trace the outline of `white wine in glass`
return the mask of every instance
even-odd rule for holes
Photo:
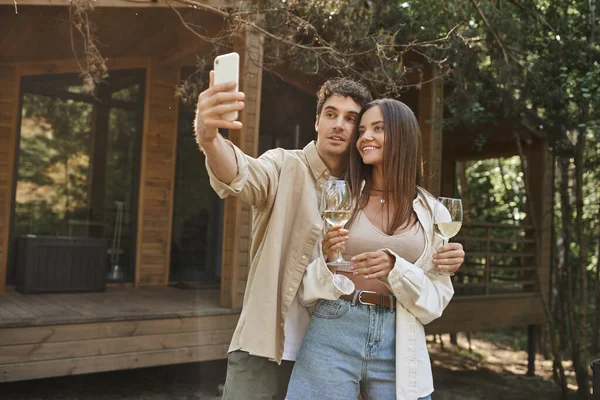
[[[441,222],[434,224],[435,233],[441,237],[448,240],[453,237],[458,233],[462,226],[462,222],[453,221],[451,222]]]
[[[343,211],[331,210],[327,210],[323,212],[323,217],[329,224],[334,225],[344,225],[348,222],[352,215],[352,211]]]
[[[443,197],[439,197],[434,209],[434,214],[433,218],[435,234],[442,238],[444,245],[448,243],[449,239],[457,235],[461,228],[463,216],[462,205],[461,199]],[[440,275],[444,275],[451,276],[455,274],[446,272],[435,269],[433,273]]]
[[[351,218],[353,209],[352,204],[352,198],[350,188],[348,182],[341,180],[329,180],[323,190],[321,201],[321,208],[323,217],[330,225],[345,225]],[[328,266],[334,266],[341,270],[354,264],[343,259],[341,252],[339,250],[336,260],[327,263]]]

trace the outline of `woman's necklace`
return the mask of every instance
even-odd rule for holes
[[[372,191],[380,193],[382,193],[377,196],[381,196],[380,203],[383,205],[386,201],[382,196],[383,196],[383,190],[382,190],[371,188],[371,192]]]

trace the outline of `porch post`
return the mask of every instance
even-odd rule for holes
[[[19,117],[20,76],[16,64],[0,65],[0,292],[5,291],[6,280],[9,238],[14,183],[13,179],[16,148],[17,125]]]
[[[423,143],[424,179],[424,187],[435,195],[440,195],[441,190],[442,144],[443,112],[443,78],[438,78],[438,72],[433,65],[427,64],[424,68],[423,79],[424,83],[421,86],[419,101],[418,119],[422,135]]]
[[[535,376],[535,365],[536,349],[536,345],[538,337],[538,329],[539,325],[528,325],[528,366],[526,375],[531,377]]]
[[[222,307],[238,308],[242,306],[250,262],[249,255],[251,243],[251,211],[249,206],[233,196],[224,201],[224,224],[222,254],[221,303]],[[245,108],[239,114],[239,119],[243,124],[243,130],[230,131],[229,139],[247,154],[256,157],[258,152],[260,111],[262,85],[263,35],[251,30],[245,30],[241,37],[234,44],[234,49],[240,56],[240,78],[239,89],[245,93]]]
[[[135,279],[135,286],[164,286],[168,285],[171,242],[172,215],[173,207],[178,115],[179,101],[174,95],[175,85],[179,82],[180,68],[172,65],[159,65],[158,59],[151,59],[147,69],[141,163],[138,209]]]
[[[456,180],[456,161],[449,155],[445,152],[443,152],[442,160],[441,165],[441,190],[439,194],[442,196],[451,197],[455,196]]]

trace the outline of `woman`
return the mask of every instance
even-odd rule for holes
[[[432,212],[436,199],[420,187],[422,179],[421,137],[418,124],[411,110],[404,104],[396,100],[384,99],[368,103],[361,112],[353,137],[350,159],[349,180],[355,203],[353,218],[348,222],[349,231],[339,226],[330,227],[322,242],[322,256],[308,266],[299,297],[305,306],[316,306],[293,371],[287,394],[289,400],[311,399],[344,400],[352,399],[375,400],[401,399],[406,400],[429,399],[433,389],[432,376],[423,325],[439,317],[453,295],[450,277],[434,273],[432,258],[441,242],[433,233]],[[354,263],[353,271],[332,273],[325,262],[334,259],[337,251],[342,248]],[[454,244],[455,250],[445,257],[462,264],[464,253],[461,246]]]

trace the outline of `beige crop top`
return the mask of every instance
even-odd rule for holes
[[[349,239],[346,241],[345,250],[343,254],[345,260],[349,260],[354,256],[366,252],[372,252],[384,248],[388,248],[409,262],[412,263],[416,262],[423,252],[425,245],[425,232],[420,222],[417,221],[410,229],[404,231],[390,236],[382,232],[371,223],[366,215],[360,210],[356,220],[353,224],[348,235]]]

